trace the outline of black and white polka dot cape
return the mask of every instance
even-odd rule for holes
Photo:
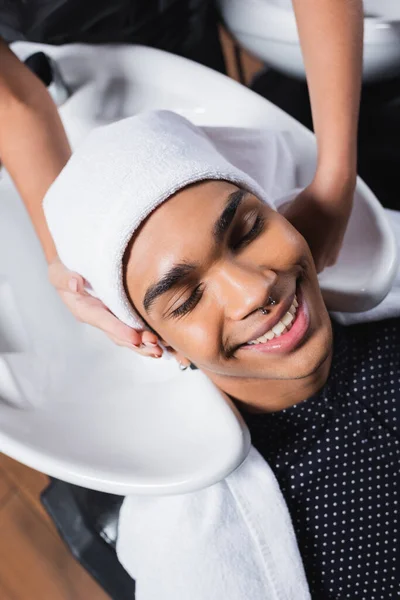
[[[400,447],[399,432],[400,394],[400,318],[348,327],[334,324],[334,354],[331,372],[327,383],[321,392],[307,400],[283,411],[260,414],[242,413],[250,429],[253,444],[265,458],[276,475],[290,511],[313,600],[394,600],[400,596],[399,488],[400,484]]]

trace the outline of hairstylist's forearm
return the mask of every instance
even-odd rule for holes
[[[362,0],[293,0],[306,70],[311,102],[314,127],[318,146],[318,160],[317,177],[321,178],[327,183],[355,184],[357,159],[357,135],[362,69],[363,31],[363,11]]]
[[[55,257],[56,251],[44,217],[42,202],[44,195],[69,158],[71,153],[68,141],[56,107],[43,84],[9,49],[0,39],[0,159],[12,178],[24,202],[49,262]]]

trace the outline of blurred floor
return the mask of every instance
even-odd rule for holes
[[[40,493],[48,484],[48,478],[44,475],[28,468],[0,453],[0,600],[110,600],[109,596],[104,592],[91,577],[75,560],[60,538],[53,524],[40,503]]]

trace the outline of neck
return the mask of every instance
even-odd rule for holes
[[[282,410],[307,399],[318,392],[325,385],[330,371],[332,356],[331,350],[314,372],[304,377],[297,379],[256,379],[229,377],[209,374],[210,378],[220,389],[231,397],[247,412],[273,412]]]

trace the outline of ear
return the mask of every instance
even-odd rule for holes
[[[182,367],[189,367],[191,363],[191,361],[181,353],[168,344],[166,341],[160,338],[160,341],[163,345],[168,351]]]

